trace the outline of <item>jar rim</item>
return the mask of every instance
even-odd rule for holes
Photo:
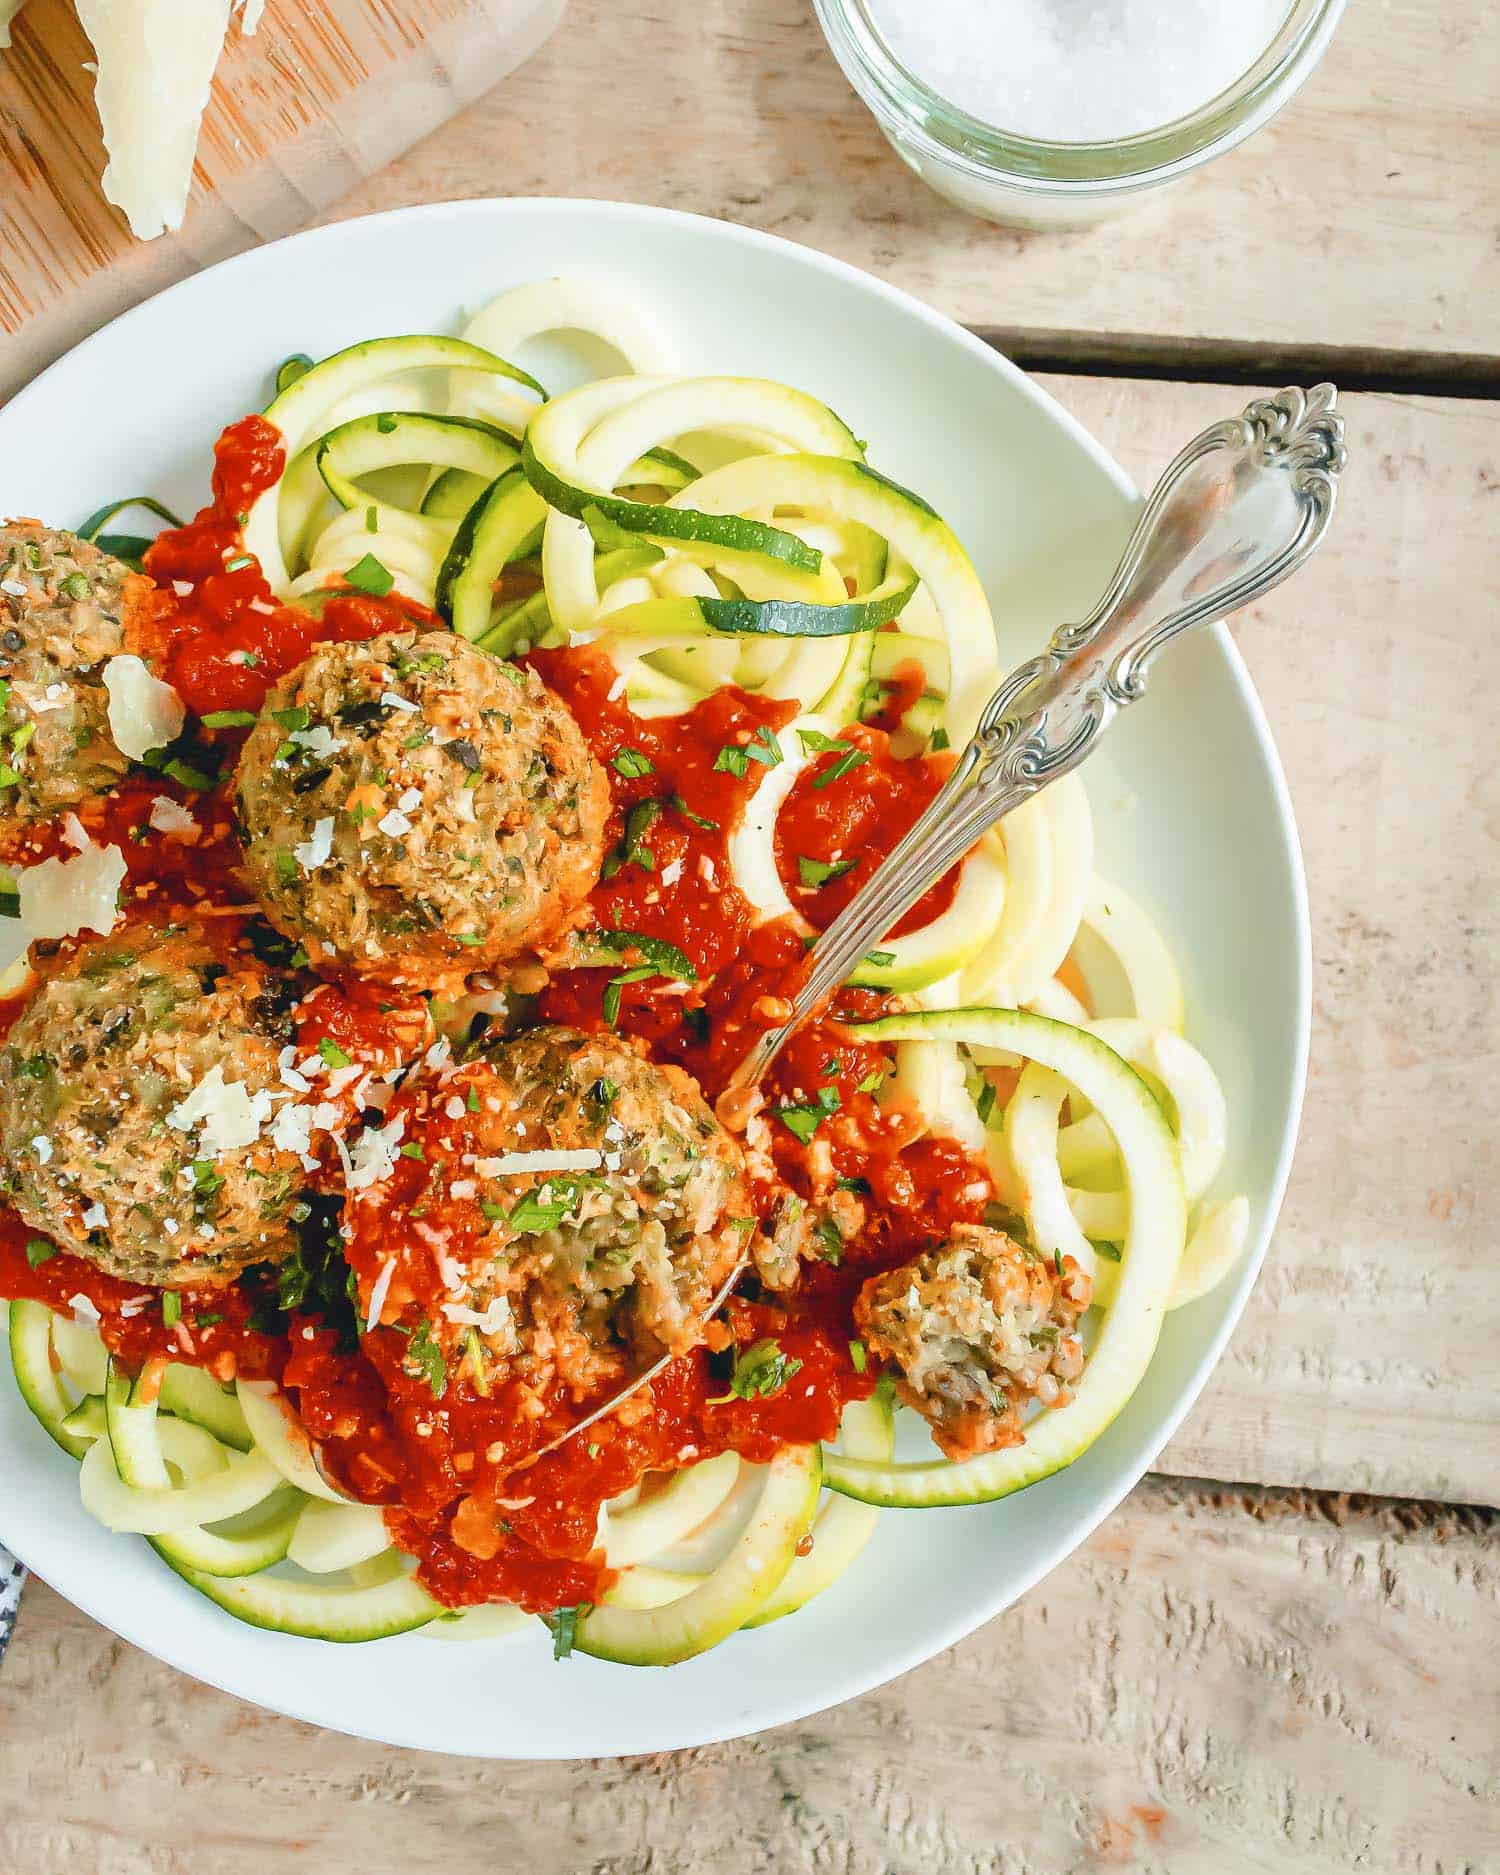
[[[1148,188],[1237,145],[1285,103],[1321,58],[1347,0],[1291,0],[1287,14],[1265,51],[1240,78],[1192,111],[1156,128],[1117,139],[1065,142],[1012,133],[970,114],[935,91],[896,57],[870,14],[868,0],[812,0],[826,39],[850,84],[887,130],[925,155],[980,180],[1002,179],[1014,187],[1042,194],[1081,195]]]

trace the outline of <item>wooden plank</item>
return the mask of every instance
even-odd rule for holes
[[[1500,784],[1480,702],[1500,692],[1500,553],[1500,406],[1459,400],[1360,395],[1346,399],[1351,457],[1334,531],[1311,566],[1235,627],[1285,759],[1306,855],[1314,919],[1314,1038],[1307,1108],[1290,1192],[1268,1266],[1207,1394],[1162,1459],[1163,1468],[1199,1476],[1380,1491],[1500,1504],[1500,1372],[1484,1352],[1500,1337],[1500,1292],[1493,1275],[1500,1211],[1492,1087],[1500,1040],[1493,962],[1500,949]],[[1056,377],[1046,384],[1146,484],[1194,430],[1241,407],[1248,393],[1222,387]]]
[[[1495,1515],[1247,1492],[1228,1494],[1148,1480],[1095,1538],[1010,1613],[923,1669],[844,1708],[751,1740],[679,1754],[588,1764],[494,1764],[367,1745],[272,1716],[187,1679],[126,1646],[33,1582],[0,1682],[0,1863],[22,1875],[67,1868],[69,1875],[320,1875],[345,1866],[380,1875],[437,1867],[452,1875],[520,1869],[539,1875],[1074,1875],[1120,1867],[1152,1875],[1329,1875],[1358,1868],[1394,1875],[1474,1875],[1500,1865],[1500,1727],[1490,1655],[1474,1641],[1500,1618]],[[504,1673],[502,1650],[475,1654],[486,1674]]]
[[[255,37],[230,27],[200,139],[194,189],[182,231],[150,242],[137,242],[98,188],[105,158],[86,64],[94,55],[68,0],[30,0],[15,25],[13,49],[0,55],[0,332],[0,399],[115,313],[216,259],[290,230],[498,82],[531,52],[554,23],[563,0],[346,0],[310,7],[301,0],[271,0]]]
[[[827,51],[807,0],[574,0],[561,32],[524,72],[339,204],[343,215],[421,201],[497,194],[593,196],[664,204],[765,228],[858,263],[973,325],[1026,333],[1032,348],[1064,353],[1073,334],[1159,351],[1162,339],[1194,340],[1202,362],[1220,339],[1276,348],[1330,345],[1408,353],[1407,370],[1439,355],[1467,354],[1469,369],[1495,369],[1500,353],[1500,250],[1493,238],[1500,202],[1500,88],[1494,81],[1493,21],[1484,0],[1395,0],[1350,6],[1323,64],[1298,99],[1249,143],[1143,210],[1089,231],[1042,235],[999,229],[968,217],[931,194],[894,156]]]

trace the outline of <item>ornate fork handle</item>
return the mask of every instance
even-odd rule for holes
[[[1012,672],[982,711],[977,728],[940,793],[849,906],[819,938],[789,1022],[765,1035],[732,1077],[731,1093],[742,1093],[758,1081],[793,1032],[907,911],[997,820],[1084,760],[1120,710],[1143,695],[1151,666],[1164,647],[1190,629],[1223,618],[1257,599],[1301,567],[1324,535],[1334,510],[1337,482],[1346,458],[1335,386],[1323,383],[1307,391],[1287,388],[1202,432],[1170,464],[1148,498],[1105,593],[1083,621],[1058,628],[1043,653]]]

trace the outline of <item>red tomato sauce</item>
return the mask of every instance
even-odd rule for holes
[[[536,1396],[513,1380],[478,1385],[465,1365],[434,1383],[407,1371],[408,1339],[395,1329],[341,1330],[312,1296],[278,1314],[276,1276],[181,1292],[180,1320],[164,1319],[161,1292],[118,1280],[45,1244],[11,1212],[0,1213],[0,1295],[96,1312],[105,1344],[132,1370],[154,1359],[189,1360],[220,1376],[272,1377],[286,1390],[328,1470],[354,1497],[383,1506],[394,1540],[414,1555],[428,1590],[452,1606],[507,1598],[539,1613],[597,1599],[612,1580],[594,1543],[600,1504],[643,1479],[728,1449],[762,1462],[786,1444],[833,1437],[844,1404],[870,1393],[877,1377],[851,1348],[853,1303],[863,1282],[931,1243],[955,1221],[979,1219],[993,1191],[984,1170],[951,1140],[915,1139],[909,1116],[881,1109],[873,1091],[891,1063],[887,1049],[854,1040],[846,1028],[888,1007],[878,991],[848,989],[781,1054],[765,1089],[774,1180],[756,1187],[763,1217],[786,1186],[807,1196],[817,1183],[812,1152],[781,1111],[818,1104],[817,1152],[858,1194],[865,1222],[782,1294],[735,1296],[723,1313],[718,1353],[702,1347],[674,1362],[626,1407],[548,1455],[535,1454],[587,1412],[590,1401]],[[535,1019],[639,1037],[657,1060],[686,1067],[712,1101],[757,1035],[783,1018],[803,968],[804,938],[786,922],[760,926],[730,876],[726,844],[753,793],[774,765],[795,706],[724,688],[684,716],[643,720],[629,711],[608,660],[590,649],[532,652],[528,661],[571,708],[611,782],[610,863],[591,900],[598,923],[676,945],[697,976],[622,983],[612,1023],[605,1014],[609,970],[556,972],[538,998]],[[321,642],[437,621],[405,600],[338,593],[317,616],[280,604],[242,542],[245,514],[283,467],[281,439],[260,417],[245,417],[219,439],[209,506],[153,543],[145,564],[157,583],[139,643],[194,713],[258,709],[268,687]],[[792,901],[816,929],[831,921],[931,799],[947,770],[942,759],[896,760],[884,727],[853,726],[801,776],[778,820],[776,859]],[[169,776],[133,776],[80,815],[90,835],[125,852],[131,898],[190,897],[244,905],[227,785],[243,727],[198,728],[208,787]],[[426,1005],[344,981],[316,987],[299,1009],[298,1048],[380,1069],[412,1058],[432,1040]],[[424,1166],[405,1158],[381,1191],[381,1220],[409,1298],[437,1304],[444,1280],[418,1229]],[[786,1383],[765,1398],[727,1398],[733,1350],[771,1336],[786,1358]],[[952,880],[937,885],[907,922],[922,924],[951,902]],[[307,1179],[310,1192],[340,1190],[341,1170],[332,1155]],[[28,842],[27,859],[63,849],[60,829],[46,828]],[[483,1503],[493,1513],[479,1534],[465,1507]]]
[[[150,621],[141,628],[144,642],[139,646],[196,715],[225,710],[257,710],[272,682],[304,660],[316,643],[362,639],[413,624],[435,624],[434,614],[406,599],[347,592],[327,599],[320,614],[278,603],[255,558],[244,550],[243,533],[247,515],[258,497],[277,482],[286,461],[280,433],[253,414],[227,427],[216,445],[211,502],[188,524],[159,536],[145,555],[145,570],[159,584]]]

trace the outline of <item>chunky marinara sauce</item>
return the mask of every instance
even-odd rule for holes
[[[593,1543],[600,1504],[654,1471],[670,1470],[728,1449],[762,1462],[784,1445],[832,1437],[845,1402],[869,1394],[877,1377],[851,1346],[853,1300],[865,1279],[906,1259],[960,1220],[979,1220],[992,1193],[985,1170],[949,1139],[915,1138],[908,1115],[882,1110],[871,1092],[891,1063],[884,1050],[854,1041],[843,1024],[881,1014],[884,996],[846,988],[823,1018],[804,1027],[778,1060],[766,1089],[768,1109],[818,1104],[825,1115],[811,1144],[773,1116],[775,1175],[756,1194],[766,1216],[785,1188],[810,1193],[813,1151],[862,1200],[864,1227],[805,1267],[795,1291],[757,1298],[748,1279],[704,1347],[678,1359],[623,1410],[547,1456],[531,1457],[588,1408],[562,1396],[537,1406],[511,1383],[479,1391],[464,1368],[435,1385],[404,1368],[405,1339],[388,1327],[357,1338],[309,1296],[267,1316],[275,1274],[183,1294],[180,1319],[165,1321],[159,1292],[117,1280],[42,1243],[13,1213],[0,1214],[0,1294],[98,1313],[103,1339],[129,1367],[177,1358],[218,1374],[275,1378],[288,1393],[329,1471],[357,1498],[383,1506],[395,1541],[415,1555],[428,1589],[451,1606],[505,1599],[539,1612],[596,1599],[611,1580]],[[611,850],[645,847],[650,864],[626,860],[592,894],[598,922],[669,941],[687,953],[699,975],[692,986],[654,978],[622,985],[612,1026],[605,1017],[606,970],[560,971],[539,994],[536,1020],[625,1033],[695,1075],[711,1101],[757,1035],[780,1020],[803,967],[805,939],[785,922],[758,926],[729,872],[727,838],[771,764],[796,706],[723,688],[684,716],[642,720],[628,709],[604,656],[587,648],[532,653],[529,662],[570,707],[612,785]],[[361,638],[433,619],[407,601],[338,593],[316,615],[278,603],[242,540],[246,512],[282,469],[281,441],[259,417],[243,418],[216,444],[212,502],[188,524],[159,536],[145,562],[158,587],[143,646],[195,715],[258,708],[270,684],[324,640]],[[897,760],[879,722],[850,728],[801,775],[777,821],[777,863],[792,902],[813,928],[829,923],[930,800],[944,775],[943,759]],[[198,789],[166,776],[126,782],[82,816],[95,838],[121,844],[136,899],[187,897],[243,904],[226,783]],[[301,1007],[306,1046],[328,1037],[358,1061],[387,1062],[403,1018],[366,985],[323,985]],[[796,1370],[778,1392],[753,1400],[725,1398],[734,1349],[770,1335]],[[482,1486],[505,1513],[501,1537],[475,1542],[461,1507]],[[229,727],[201,737],[221,774],[231,771],[242,731]],[[193,829],[156,830],[149,810],[164,795],[187,808]],[[944,880],[908,918],[914,928],[944,910],[953,888]],[[388,1193],[393,1214],[420,1168],[401,1164]],[[309,1179],[337,1195],[337,1165]]]

